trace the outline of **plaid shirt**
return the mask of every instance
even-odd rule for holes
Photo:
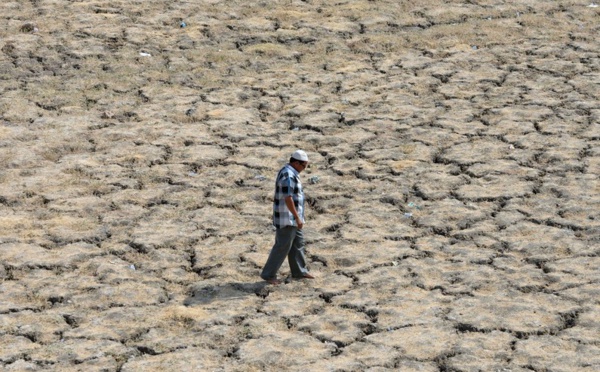
[[[290,164],[286,164],[279,172],[276,179],[273,207],[273,225],[277,228],[288,226],[297,226],[296,222],[294,217],[285,204],[285,197],[292,196],[296,210],[304,223],[304,195],[301,182],[300,183],[299,174]]]

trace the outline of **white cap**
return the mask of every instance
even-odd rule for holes
[[[306,153],[302,150],[297,150],[290,156],[294,159],[305,162],[308,162],[308,157]]]

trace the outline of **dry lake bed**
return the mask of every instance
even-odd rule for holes
[[[591,1],[551,1],[233,0],[3,0],[0,9],[0,371],[274,371],[569,372],[600,371],[600,7]],[[297,147],[307,151],[312,164],[302,176],[309,206],[305,231],[309,264],[316,280],[290,280],[279,286],[266,285],[258,276],[274,240],[270,217],[274,175]],[[280,276],[290,275],[285,263]]]

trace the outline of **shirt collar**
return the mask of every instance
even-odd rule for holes
[[[287,167],[292,171],[295,176],[299,176],[299,172],[292,166],[288,163],[287,165],[286,163],[286,167]]]

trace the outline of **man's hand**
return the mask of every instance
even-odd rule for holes
[[[294,217],[296,221],[298,229],[301,230],[304,224],[304,222],[300,217],[295,207],[293,199],[290,195],[284,198],[287,207]]]

